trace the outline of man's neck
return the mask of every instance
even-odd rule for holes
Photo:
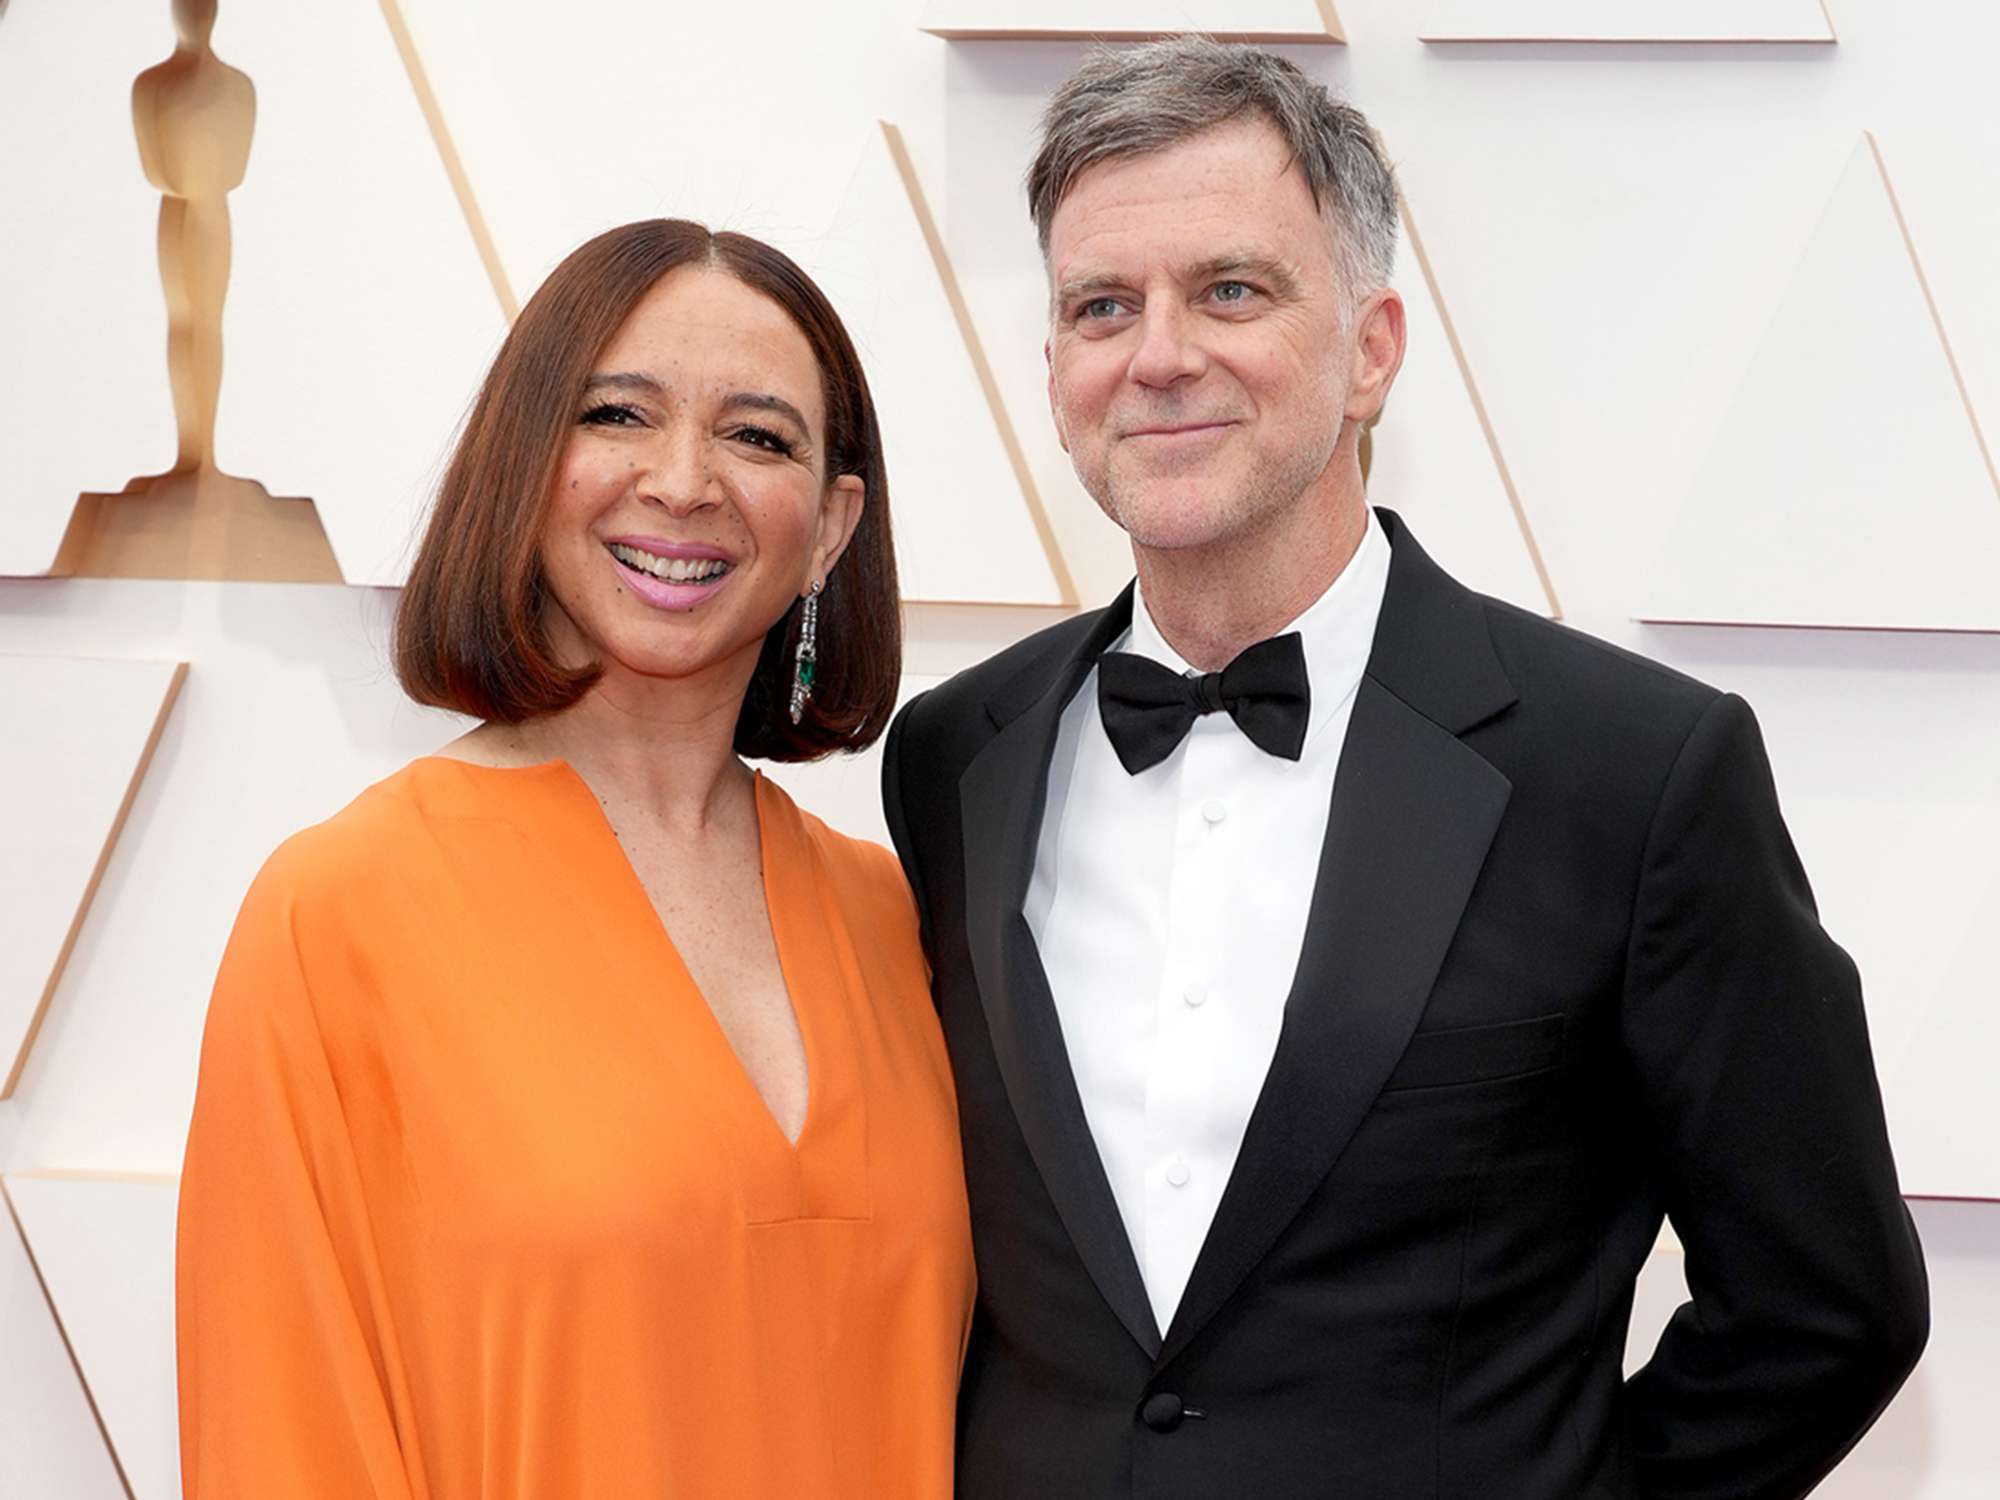
[[[1221,670],[1246,648],[1276,634],[1300,616],[1333,584],[1353,557],[1365,534],[1368,519],[1365,500],[1358,489],[1321,505],[1301,504],[1266,528],[1218,546],[1160,551],[1133,545],[1143,604],[1164,640],[1189,665],[1204,672]]]

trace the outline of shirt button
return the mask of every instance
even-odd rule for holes
[[[1191,1178],[1191,1170],[1185,1161],[1177,1157],[1168,1166],[1165,1174],[1167,1182],[1172,1186],[1178,1188],[1186,1186]]]
[[[1227,815],[1227,808],[1221,800],[1209,800],[1203,805],[1202,815],[1209,824],[1214,825],[1222,823]]]
[[[1204,1004],[1208,996],[1207,988],[1201,983],[1192,983],[1185,987],[1183,994],[1184,1002],[1190,1007],[1197,1008]]]

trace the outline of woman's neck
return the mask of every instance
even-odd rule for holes
[[[639,813],[658,826],[696,835],[741,807],[754,778],[733,750],[745,683],[712,683],[699,678],[668,682],[636,677],[613,666],[578,702],[567,709],[512,725],[491,722],[472,731],[453,747],[473,758],[523,765],[562,759],[605,801]]]

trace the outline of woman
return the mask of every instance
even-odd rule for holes
[[[673,220],[614,229],[573,253],[527,305],[488,376],[448,471],[397,620],[397,671],[411,696],[485,721],[280,848],[248,894],[215,986],[182,1185],[178,1299],[183,1473],[187,1496],[465,1497],[942,1497],[949,1494],[954,1388],[973,1295],[969,1234],[949,1076],[909,898],[892,855],[832,833],[738,758],[804,759],[869,744],[888,721],[899,671],[899,624],[878,426],[852,345],[822,295],[788,259],[756,241]]]

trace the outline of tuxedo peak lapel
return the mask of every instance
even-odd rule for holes
[[[1416,710],[1453,734],[1462,734],[1511,707],[1519,697],[1495,651],[1486,618],[1491,602],[1451,578],[1424,551],[1395,512],[1379,508],[1376,513],[1391,543],[1390,574],[1367,668],[1368,675]]]
[[[1159,1363],[1173,1359],[1223,1306],[1324,1181],[1366,1115],[1415,1030],[1513,789],[1505,776],[1457,737],[1459,731],[1505,710],[1516,696],[1492,649],[1481,601],[1431,564],[1391,515],[1384,515],[1396,553],[1369,669],[1357,692],[1336,778],[1304,939],[1274,1058],[1240,1146],[1237,1162],[1162,1348]],[[1429,673],[1414,647],[1440,651],[1443,665]]]
[[[1074,642],[1038,657],[988,699],[987,710],[999,730],[972,760],[959,782],[966,874],[966,935],[999,1071],[1030,1152],[1074,1246],[1103,1296],[1139,1346],[1150,1356],[1159,1349],[1160,1336],[1136,1261],[1081,1103],[1050,987],[1024,913],[1049,780],[1050,762],[1062,713],[1100,654],[1130,624],[1131,590],[1094,619],[1082,616]]]
[[[1089,668],[1130,627],[1137,583],[1133,582],[1102,610],[1075,616],[1033,640],[1045,644],[1017,670],[1002,679],[985,698],[986,713],[996,728],[1005,729],[1015,718],[1042,703],[1053,690],[1061,689],[1054,709],[1058,715]]]

